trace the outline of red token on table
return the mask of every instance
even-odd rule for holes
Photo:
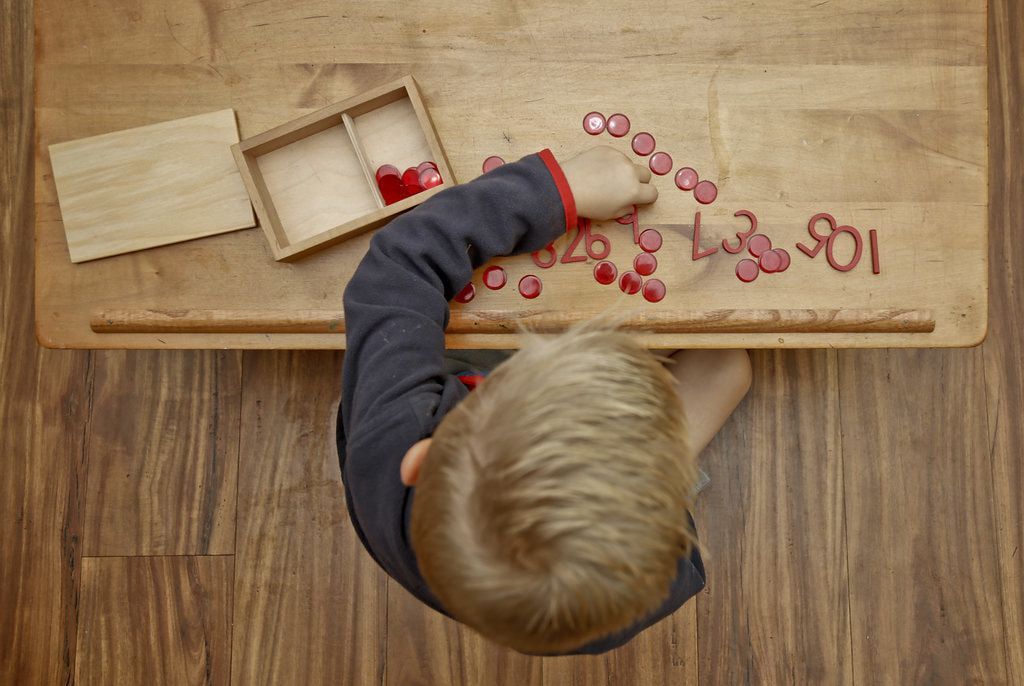
[[[612,115],[607,119],[606,126],[608,133],[614,137],[623,137],[630,131],[630,121],[624,114],[618,113]]]
[[[636,256],[634,260],[634,270],[642,276],[648,276],[654,273],[657,267],[657,260],[654,255],[644,252]]]
[[[490,266],[484,271],[483,278],[484,285],[493,290],[497,290],[502,288],[506,284],[507,278],[505,270],[499,266]]]
[[[405,186],[397,174],[387,174],[379,178],[378,185],[381,195],[386,205],[390,205],[409,196]]]
[[[769,249],[761,254],[759,260],[759,265],[762,271],[766,273],[777,273],[782,263],[782,257],[774,250]]]
[[[697,173],[694,169],[687,167],[683,167],[676,172],[675,179],[675,183],[678,188],[685,191],[693,190],[697,186],[699,178]]]
[[[772,248],[771,240],[765,234],[756,234],[749,239],[748,244],[748,251],[754,258],[759,257],[764,253]]]
[[[603,132],[606,126],[606,121],[604,115],[597,111],[586,114],[583,120],[583,127],[586,132],[591,135],[597,135]]]
[[[744,282],[747,283],[754,281],[757,277],[759,272],[759,266],[756,261],[749,259],[743,259],[736,265],[736,274],[739,279]]]
[[[376,179],[379,185],[382,177],[392,175],[400,178],[401,173],[395,165],[385,164],[379,167],[376,172]]]
[[[646,229],[639,235],[639,245],[644,252],[652,253],[657,251],[662,246],[662,236],[656,229]]]
[[[435,170],[439,170],[437,166],[433,161],[428,160],[420,163],[417,167],[417,171],[422,174],[424,170],[430,168]]]
[[[540,295],[542,288],[542,282],[536,275],[526,275],[520,280],[518,288],[522,297],[529,299],[533,299]]]
[[[473,284],[469,282],[454,298],[455,301],[461,303],[469,303],[475,296],[475,288]]]
[[[654,151],[656,143],[654,138],[649,132],[642,132],[635,135],[631,142],[632,149],[637,155],[646,156],[650,154]]]
[[[642,277],[634,271],[623,272],[619,282],[620,288],[624,293],[632,295],[640,291],[642,283]]]
[[[706,180],[699,182],[694,189],[694,196],[700,204],[711,204],[717,198],[717,188],[713,182]]]
[[[611,261],[601,261],[595,265],[594,272],[594,276],[596,281],[601,284],[606,285],[613,283],[617,277],[617,268]]]
[[[777,248],[772,251],[780,257],[780,265],[776,271],[778,273],[784,272],[790,266],[791,260],[789,253],[785,249]]]
[[[673,161],[670,155],[664,152],[656,152],[649,158],[649,166],[652,172],[658,175],[664,175],[670,172],[673,165]]]
[[[421,186],[425,189],[436,187],[442,183],[442,179],[441,176],[437,170],[432,168],[426,168],[419,173],[419,181]]]
[[[666,288],[663,282],[658,279],[650,279],[643,284],[642,293],[644,298],[649,302],[653,303],[660,302],[665,296],[666,292]]]
[[[483,162],[482,167],[482,171],[486,173],[505,164],[504,159],[499,156],[493,155],[486,158]]]

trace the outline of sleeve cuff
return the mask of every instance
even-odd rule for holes
[[[578,219],[576,206],[573,194],[563,171],[549,149],[544,149],[537,154],[546,166],[554,181],[563,205],[566,231],[577,225]]]

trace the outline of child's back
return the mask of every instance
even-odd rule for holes
[[[598,326],[583,327],[565,336],[538,339],[503,364],[472,393],[454,376],[444,374],[444,337],[449,301],[470,279],[473,269],[495,256],[538,250],[576,223],[576,202],[582,215],[602,219],[624,214],[631,204],[650,202],[657,196],[646,174],[614,150],[595,149],[560,167],[548,151],[500,168],[471,183],[442,193],[379,232],[345,292],[347,345],[338,445],[350,514],[364,545],[382,567],[421,600],[497,641],[528,653],[599,652],[616,646],[673,611],[704,586],[704,574],[687,510],[696,475],[679,399],[669,372],[626,334]]]

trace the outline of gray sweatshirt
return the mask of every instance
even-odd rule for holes
[[[415,488],[405,488],[400,479],[400,463],[408,447],[432,434],[444,416],[470,391],[444,369],[445,331],[449,316],[448,302],[470,281],[474,270],[494,257],[537,251],[577,223],[575,203],[563,172],[548,149],[514,163],[504,165],[472,181],[441,192],[378,231],[344,292],[344,303],[347,344],[337,430],[338,450],[349,512],[359,539],[382,568],[414,595],[438,612],[448,614],[421,577],[408,532]],[[670,614],[705,586],[705,572],[697,550],[678,562],[678,574],[662,606],[632,627],[589,644],[573,653],[597,654],[620,646],[644,629]]]

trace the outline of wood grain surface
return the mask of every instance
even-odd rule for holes
[[[255,217],[229,147],[239,141],[234,111],[228,109],[49,145],[49,153],[71,260],[76,263],[255,226]]]
[[[426,607],[390,578],[387,583],[386,677],[383,683],[389,686],[416,684],[444,686],[465,684],[486,683],[496,686],[512,686],[518,684],[542,684],[545,668],[552,661],[525,656],[508,649],[494,645],[468,629]]]
[[[83,444],[90,418],[91,353],[50,351],[38,348],[33,336],[32,287],[31,194],[33,159],[32,94],[32,4],[0,0],[0,454],[4,458],[0,489],[0,684],[63,684],[72,682],[76,659],[76,633],[78,628],[82,514],[85,472]]]
[[[340,391],[341,355],[310,353],[248,355],[244,366],[241,425],[246,427],[240,443],[232,678],[237,683],[381,683],[384,667],[385,577],[362,547],[348,520],[336,451],[333,416]]]
[[[1024,499],[1024,420],[1024,351],[1019,334],[1024,328],[1024,241],[1019,238],[1019,228],[1024,225],[1024,85],[1024,68],[1019,57],[1024,41],[1024,6],[1015,2],[993,2],[990,9],[989,32],[995,55],[989,64],[992,121],[990,144],[994,160],[990,185],[992,200],[990,207],[992,279],[991,290],[992,327],[990,336],[982,351],[985,377],[987,420],[987,460],[978,460],[990,470],[995,502],[995,530],[999,564],[999,604],[1005,632],[1003,637],[1007,658],[1007,681],[1024,683]]]
[[[709,574],[709,588],[694,602],[623,650],[595,658],[527,659],[491,645],[412,600],[377,571],[347,525],[331,444],[340,359],[335,353],[243,353],[241,383],[223,389],[237,396],[236,430],[218,422],[217,433],[233,431],[241,456],[234,556],[82,558],[83,526],[90,517],[86,483],[114,492],[117,484],[90,473],[100,459],[95,434],[126,437],[122,445],[142,448],[145,429],[118,425],[153,421],[158,396],[206,404],[201,422],[210,430],[213,412],[232,413],[230,401],[203,399],[212,390],[210,353],[107,354],[40,350],[32,338],[32,169],[32,4],[0,0],[0,453],[6,457],[0,496],[0,684],[98,682],[103,674],[134,674],[136,661],[157,670],[160,657],[186,656],[173,665],[179,683],[215,681],[197,666],[229,641],[236,684],[294,679],[310,683],[721,684],[758,681],[837,683],[1021,683],[1024,679],[1024,517],[1020,496],[1024,488],[1024,359],[1018,333],[1024,321],[1024,248],[1014,232],[1024,219],[1022,9],[1019,3],[993,0],[989,17],[991,293],[992,327],[985,345],[973,351],[758,352],[753,393],[701,460],[714,479],[696,508]],[[334,99],[342,71],[369,88],[383,67],[297,66],[329,54],[359,62],[390,53],[412,60],[433,49],[462,64],[494,49],[484,40],[472,50],[410,24],[390,26],[405,42],[357,52],[298,4],[261,3],[218,13],[213,5],[51,6],[45,11],[80,20],[78,33],[39,34],[41,57],[58,48],[96,74],[136,62],[139,90],[90,94],[89,81],[62,83],[98,120],[92,134],[121,127],[119,110],[147,97],[179,117],[189,105],[147,85],[144,76],[156,68],[173,77],[217,83],[237,97],[250,97],[230,65],[263,49],[243,36],[251,29],[295,66],[265,68],[316,80],[300,101],[312,109]],[[963,100],[965,85],[955,78],[941,91],[915,88],[915,81],[952,66],[891,66],[910,40],[922,59],[985,63],[982,45],[971,37],[984,17],[962,13],[955,26],[923,7],[905,5],[900,25],[872,22],[882,2],[851,16],[831,2],[832,25],[808,4],[796,24],[757,4],[737,14],[724,1],[703,5],[709,19],[683,21],[670,7],[653,11],[647,33],[728,66],[737,59],[735,42],[717,40],[707,25],[747,36],[742,59],[762,59],[770,70],[812,71],[826,80],[840,58],[887,69],[892,96],[928,108]],[[559,6],[465,6],[464,26],[485,38],[496,15],[517,40],[506,51],[556,63],[565,49],[530,41],[529,19],[551,20]],[[612,70],[600,47],[606,42],[626,56],[652,52],[625,8],[606,8],[631,30],[605,36],[583,30],[572,51]],[[205,471],[187,463],[196,456],[178,439],[145,453],[148,463],[200,489]],[[202,521],[191,497],[172,515],[165,494],[140,491],[132,512],[162,512],[180,522]],[[233,559],[232,583],[191,586],[185,567],[218,568]],[[145,584],[144,604],[122,605],[105,581],[130,578]],[[138,414],[96,387],[114,379],[144,393]],[[192,618],[230,607],[232,621],[198,650],[206,625]],[[293,95],[267,90],[254,106],[270,121]],[[148,46],[121,40],[120,30],[166,33],[168,26],[181,43],[161,38]],[[376,9],[361,4],[348,13],[356,26],[373,31]],[[127,656],[140,639],[117,628],[128,626],[153,640],[139,662]],[[816,55],[821,67],[784,62],[778,51]],[[790,98],[812,104],[820,92],[792,88]],[[841,502],[846,533],[837,534],[833,502]],[[170,609],[151,621],[141,619],[150,603]],[[146,390],[133,376],[140,373],[167,388]],[[848,102],[860,102],[864,89],[847,82]],[[120,653],[99,639],[115,629]],[[933,5],[945,13],[964,10],[951,0]],[[203,381],[185,380],[177,370],[197,370]],[[122,66],[99,61],[118,50]]]
[[[620,325],[635,330],[655,334],[719,332],[728,333],[780,333],[879,332],[928,333],[934,330],[935,320],[932,311],[887,309],[791,310],[740,310],[678,310],[674,313],[646,312],[623,318]],[[271,311],[265,310],[111,310],[98,312],[90,321],[91,328],[96,332],[223,333],[345,333],[344,312],[340,310]],[[451,314],[446,331],[450,333],[504,334],[527,330],[540,333],[562,332],[573,325],[582,323],[591,317],[586,313],[525,308],[511,316],[500,310],[455,311]]]
[[[238,460],[241,353],[231,351],[163,354],[148,351],[135,354],[105,351],[95,354],[91,413],[103,421],[94,424],[84,447],[89,468],[86,489],[87,508],[83,522],[83,555],[141,555],[224,554],[233,552],[235,533],[235,496]],[[176,461],[167,461],[166,455],[176,455]]]
[[[1000,587],[1000,563],[991,467],[984,463],[987,451],[985,383],[980,350],[927,354],[903,351],[882,351],[841,356],[839,376],[840,412],[843,429],[858,431],[858,440],[843,443],[843,478],[846,489],[853,667],[855,675],[890,674],[899,683],[1008,683],[1005,632],[999,595],[991,590]],[[933,372],[923,377],[921,370],[927,365]]]
[[[117,557],[87,558],[83,561],[81,617],[75,679],[78,684],[124,685],[149,684],[229,684],[230,666],[231,583],[234,560],[229,556],[175,556],[171,557]]]
[[[616,307],[630,314],[688,310],[871,308],[933,310],[937,321],[932,333],[666,333],[642,337],[646,344],[664,347],[872,347],[969,346],[981,342],[987,325],[987,130],[985,1],[931,0],[907,8],[876,0],[736,6],[723,1],[669,6],[652,0],[590,13],[557,2],[467,9],[460,2],[406,8],[400,21],[372,9],[318,0],[300,7],[178,1],[156,8],[91,7],[40,0],[37,106],[40,151],[55,141],[232,105],[244,138],[411,72],[416,77],[458,180],[474,179],[488,154],[513,159],[548,146],[562,158],[598,141],[628,152],[629,138],[588,137],[580,125],[586,111],[625,112],[665,150],[719,185],[718,200],[706,207],[674,187],[671,176],[659,178],[660,200],[640,213],[644,225],[665,227],[657,277],[667,284],[667,298],[654,306],[595,283],[592,261],[539,270],[527,256],[500,259],[512,284],[534,271],[545,281],[541,297],[527,302],[511,287],[481,294],[459,309],[516,312],[533,307],[591,315]],[[88,327],[94,313],[105,309],[280,310],[339,309],[344,285],[365,252],[369,234],[287,265],[276,264],[260,232],[238,232],[85,265],[69,264],[48,159],[37,156],[38,321],[40,341],[60,347],[341,347],[344,338],[327,334],[239,333],[161,335],[153,333],[97,334]],[[721,242],[746,228],[736,210],[754,211],[762,231],[794,257],[790,270],[743,285],[733,274],[737,258],[722,252],[695,262],[690,256],[697,209],[702,211],[702,246]],[[840,224],[878,231],[882,273],[874,275],[866,256],[854,270],[841,273],[796,251],[811,215],[830,211]],[[611,241],[613,259],[623,271],[636,254],[629,227],[608,221],[594,226]],[[517,339],[505,334],[451,333],[448,342],[455,347],[514,347]],[[62,27],[80,26],[88,41],[69,40]],[[847,261],[853,243],[844,235],[835,257]]]
[[[389,579],[388,586],[386,685],[427,684],[433,686],[488,683],[495,686],[529,684],[551,686],[567,684],[622,683],[622,679],[648,684],[697,684],[697,630],[696,603],[689,603],[669,618],[644,632],[620,650],[602,656],[567,656],[547,658],[529,657],[490,643],[465,627],[427,608],[396,583]]]
[[[791,353],[759,352],[753,356],[754,383],[750,393],[700,459],[712,485],[703,493],[696,512],[698,531],[707,548],[708,588],[698,599],[700,674],[708,683],[855,683],[851,662],[842,442],[837,405],[835,352],[804,351]]]
[[[364,170],[357,156],[349,133],[339,125],[259,156],[257,163],[280,220],[283,232],[291,242],[297,243],[376,210],[379,206],[371,189],[366,182]]]

